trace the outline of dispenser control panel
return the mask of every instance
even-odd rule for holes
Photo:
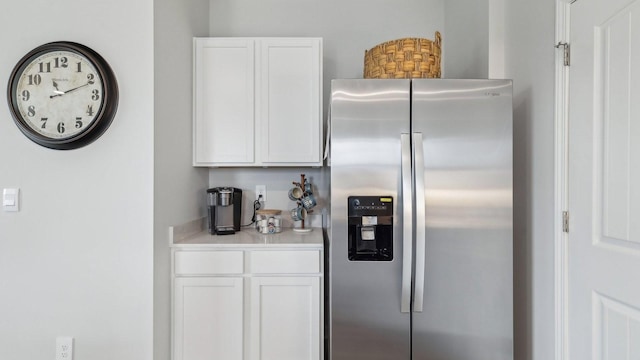
[[[389,261],[393,260],[393,198],[390,196],[350,196],[348,199],[348,257],[350,261]]]

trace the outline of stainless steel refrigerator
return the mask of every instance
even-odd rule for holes
[[[331,92],[331,223],[329,233],[329,268],[328,307],[329,353],[331,360],[500,360],[513,359],[512,192],[512,86],[510,80],[479,80],[415,79],[411,80],[333,80]]]

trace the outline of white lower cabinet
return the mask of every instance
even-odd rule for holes
[[[251,317],[250,330],[250,360],[320,360],[320,304],[320,277],[254,277],[249,280],[251,285],[250,306]]]
[[[322,356],[323,333],[322,308],[322,250],[231,250],[190,250],[174,250],[173,275],[173,360],[320,360]]]
[[[174,280],[174,360],[201,360],[208,359],[243,360],[243,277],[181,277]]]

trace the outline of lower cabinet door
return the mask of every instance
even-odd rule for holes
[[[320,328],[320,277],[252,277],[250,281],[250,310],[251,314],[250,329],[250,360],[320,360],[320,349],[321,343]]]
[[[243,277],[209,277],[187,278],[175,278],[174,285],[174,323],[173,346],[174,360],[243,360]]]

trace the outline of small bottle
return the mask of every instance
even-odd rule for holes
[[[261,210],[256,210],[256,229],[259,233],[264,234],[270,234],[279,233],[282,231],[282,227],[281,210],[269,209],[265,209]]]

